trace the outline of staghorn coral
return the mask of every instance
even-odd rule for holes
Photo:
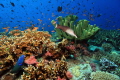
[[[119,80],[119,76],[113,74],[107,73],[109,72],[95,71],[97,72],[92,72],[90,78],[91,76],[91,80]]]
[[[31,65],[30,65],[26,68],[24,68],[25,72],[26,73],[22,73],[24,74],[20,77],[24,80],[29,80],[27,79],[31,80],[35,80],[34,79],[38,80],[42,80],[49,79],[56,80],[58,76],[61,78],[68,79],[66,74],[67,72],[67,63],[66,62],[62,60],[58,61],[57,60],[55,61],[47,61],[47,62],[43,60],[37,64],[37,67],[35,67]]]

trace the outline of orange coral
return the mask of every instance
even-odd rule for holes
[[[38,56],[38,54],[42,54],[42,52],[45,48],[43,47],[45,47],[50,44],[51,44],[51,40],[50,39],[51,35],[47,32],[39,31],[33,31],[25,32],[25,31],[21,33],[21,31],[19,31],[23,36],[6,37],[5,36],[2,40],[1,38],[0,45],[1,43],[0,50],[0,59],[5,60],[6,60],[7,63],[6,56],[7,55],[12,55],[14,60],[9,59],[11,60],[10,61],[17,61],[17,60],[21,54],[23,54],[27,56],[25,57],[30,57],[28,56],[33,55]],[[18,31],[14,30],[15,31],[11,31],[12,34],[19,32]],[[3,71],[6,69],[8,69],[4,66],[6,68],[2,69],[0,70]],[[4,61],[1,63],[5,63]],[[2,56],[3,58],[3,59],[1,58]],[[15,62],[11,62],[13,63]],[[31,54],[28,54],[29,53]],[[3,57],[4,56],[6,57]]]

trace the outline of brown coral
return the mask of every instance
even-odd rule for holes
[[[9,68],[7,67],[11,68],[9,67],[13,65],[14,65],[17,60],[21,54],[23,54],[27,56],[25,57],[32,55],[38,56],[38,54],[42,54],[42,50],[43,51],[45,46],[47,46],[52,43],[50,40],[51,35],[47,32],[37,31],[32,31],[26,32],[26,30],[23,34],[22,32],[23,36],[16,37],[18,36],[10,37],[4,37],[4,39],[1,39],[0,44],[1,44],[0,49],[0,54],[1,64],[3,65],[0,65],[2,68],[1,67],[0,71],[4,71],[5,70]],[[8,57],[10,56],[13,58]],[[7,66],[8,64],[9,66]],[[31,54],[28,54],[29,53]]]
[[[65,61],[61,60],[59,62],[57,61],[51,61],[45,62],[44,60],[40,62],[37,64],[37,67],[35,67],[31,65],[24,69],[25,71],[25,73],[23,73],[22,78],[24,80],[28,80],[29,77],[29,80],[37,79],[38,80],[42,80],[49,79],[56,80],[59,75],[62,79],[63,78],[68,79],[66,75],[65,75],[67,71],[67,63]],[[29,74],[29,76],[26,75]]]

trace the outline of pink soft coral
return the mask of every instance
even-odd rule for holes
[[[48,50],[45,54],[45,56],[52,56],[52,55]]]
[[[68,72],[67,70],[66,75],[68,79],[72,79],[73,76],[69,70]]]
[[[38,63],[37,60],[36,58],[35,60],[35,56],[30,56],[30,58],[26,60],[25,59],[25,63],[31,65],[29,64],[34,64]]]
[[[67,80],[63,78],[62,77],[61,79],[59,75],[57,78],[57,80]]]
[[[75,46],[73,45],[69,45],[65,47],[70,50],[75,50]]]

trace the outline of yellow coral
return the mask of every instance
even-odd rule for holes
[[[79,70],[80,70],[80,66],[75,66],[72,70],[72,72],[75,77],[79,77],[81,74]]]
[[[120,80],[119,77],[119,76],[106,72],[98,71],[94,72],[92,72],[91,75],[91,79],[94,80]]]

